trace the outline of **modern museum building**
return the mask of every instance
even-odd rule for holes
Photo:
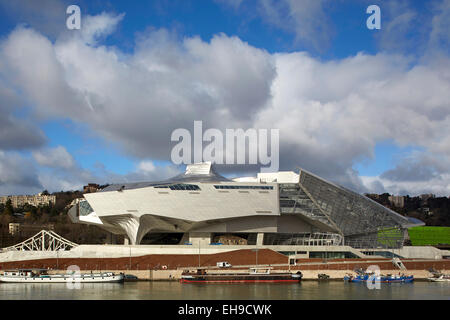
[[[332,183],[302,169],[298,173],[289,171],[270,173],[258,173],[256,177],[228,179],[216,173],[210,162],[187,165],[186,172],[165,181],[130,183],[110,185],[98,192],[84,194],[84,198],[75,200],[69,211],[69,216],[73,222],[96,225],[115,235],[123,235],[131,245],[141,244],[144,237],[155,235],[178,235],[177,244],[181,247],[189,245],[207,246],[217,244],[224,248],[228,245],[253,245],[270,248],[278,247],[301,248],[321,247],[334,248],[355,248],[354,252],[394,249],[402,248],[410,227],[424,224],[420,221],[403,216],[362,195]]]

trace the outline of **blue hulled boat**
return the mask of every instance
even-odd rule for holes
[[[344,277],[344,281],[353,282],[373,282],[378,281],[382,283],[409,283],[413,282],[414,278],[414,276],[396,275],[391,275],[383,276],[385,275],[377,276],[366,274],[363,275],[351,276],[352,275],[348,276],[347,275]]]

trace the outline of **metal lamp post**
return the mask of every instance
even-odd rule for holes
[[[258,250],[260,249],[254,249],[251,251],[255,251],[255,256],[256,262],[255,260],[256,264],[255,262],[256,267],[258,264]]]

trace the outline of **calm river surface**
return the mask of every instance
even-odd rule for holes
[[[81,284],[79,289],[70,289],[64,284],[16,284],[0,283],[0,300],[30,299],[35,300],[82,300],[86,299],[93,300],[149,300],[153,299],[166,300],[248,300],[256,299],[287,300],[344,299],[394,299],[409,300],[413,299],[450,300],[450,283],[417,282],[410,284],[382,284],[380,289],[370,290],[363,284],[334,281],[326,282],[304,281],[299,284],[183,284],[176,282],[129,282],[122,284]]]

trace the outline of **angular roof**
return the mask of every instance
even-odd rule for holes
[[[175,183],[206,182],[210,182],[233,181],[222,176],[215,171],[213,165],[209,162],[200,163],[187,165],[185,172],[173,177],[166,180],[154,182],[146,182],[126,183],[109,185],[109,186],[101,190],[100,192],[114,191],[135,189]]]

